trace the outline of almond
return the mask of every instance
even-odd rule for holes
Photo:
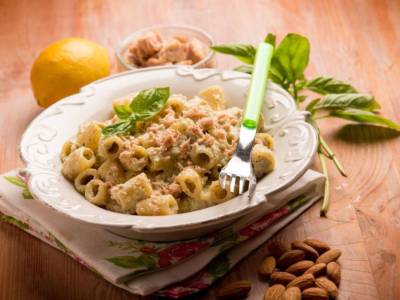
[[[324,253],[326,251],[330,250],[330,249],[329,245],[324,242],[320,241],[321,240],[311,239],[307,239],[303,242],[306,244],[312,247],[313,248],[320,254]]]
[[[327,275],[336,285],[340,285],[341,275],[340,265],[336,262],[329,262],[327,266]]]
[[[301,300],[301,290],[297,287],[289,287],[285,292],[283,299],[286,300]]]
[[[296,276],[290,273],[286,272],[274,272],[270,275],[270,279],[271,279],[273,283],[286,285],[290,282],[296,278]]]
[[[341,255],[341,251],[338,249],[332,249],[325,252],[317,259],[316,263],[323,263],[328,264],[329,262],[336,261]]]
[[[281,240],[272,240],[268,245],[267,247],[271,255],[272,255],[277,259],[283,254],[288,251],[290,250],[290,248],[288,244]]]
[[[307,300],[327,300],[328,298],[328,294],[325,290],[320,288],[313,287],[311,288],[305,289],[302,293],[302,299]]]
[[[262,262],[259,268],[259,274],[262,276],[267,277],[271,275],[271,273],[275,271],[276,265],[276,259],[272,256],[267,256]]]
[[[275,284],[268,288],[267,289],[264,296],[264,300],[282,300],[285,292],[285,288],[283,285],[279,284]]]
[[[301,241],[295,241],[290,245],[292,245],[292,249],[296,249],[303,250],[305,253],[307,258],[314,261],[318,258],[319,255],[317,251],[313,248],[305,243]]]
[[[314,265],[304,272],[304,274],[313,274],[315,278],[316,277],[321,275],[324,274],[326,268],[326,264],[324,263],[319,263]]]
[[[280,268],[284,268],[284,269],[293,264],[304,259],[305,258],[305,254],[304,251],[300,250],[289,250],[280,256],[277,263]]]
[[[314,265],[314,262],[309,260],[302,260],[290,266],[286,269],[286,271],[295,275],[302,275],[303,273]]]
[[[290,282],[287,286],[287,288],[292,287],[294,286],[299,288],[302,290],[313,286],[314,284],[315,279],[313,275],[311,274],[305,274],[303,275],[298,277]]]
[[[338,295],[338,289],[334,282],[333,282],[326,277],[320,277],[316,279],[316,285],[321,288],[327,291],[329,296],[333,298],[336,298]]]
[[[226,284],[222,286],[221,287],[216,293],[218,299],[224,300],[227,299],[236,299],[247,296],[251,288],[251,284],[249,281],[245,280],[237,280],[239,281],[234,281]]]

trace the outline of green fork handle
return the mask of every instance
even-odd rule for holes
[[[256,128],[258,124],[261,111],[263,106],[265,95],[268,74],[270,69],[271,61],[273,53],[273,46],[269,44],[265,43],[260,43],[257,50],[256,55],[252,76],[250,87],[248,94],[246,106],[244,115],[243,120],[243,125],[248,128]]]

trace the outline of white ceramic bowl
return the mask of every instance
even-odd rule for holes
[[[221,204],[193,212],[169,216],[140,216],[117,213],[100,208],[85,200],[61,174],[60,150],[64,142],[76,134],[79,125],[89,120],[106,120],[110,113],[112,100],[138,90],[159,86],[170,86],[172,93],[181,93],[189,97],[196,95],[202,89],[211,85],[220,85],[225,91],[228,106],[243,107],[250,80],[250,75],[233,71],[218,72],[214,69],[195,69],[183,66],[179,67],[143,69],[122,73],[97,81],[83,88],[80,93],[68,97],[52,105],[33,120],[24,134],[20,145],[21,155],[27,165],[26,172],[29,177],[29,187],[34,197],[56,210],[75,219],[107,228],[115,232],[146,240],[170,240],[187,238],[206,233],[224,226],[255,209],[267,201],[266,195],[283,189],[291,184],[305,172],[316,150],[317,142],[315,131],[305,120],[305,113],[297,111],[294,101],[288,93],[276,84],[268,83],[264,109],[265,124],[275,141],[276,169],[258,182],[255,195],[249,203],[247,193]],[[270,210],[280,203],[270,203]]]
[[[191,26],[178,24],[164,24],[162,25],[156,25],[151,27],[143,28],[134,32],[123,39],[118,46],[115,51],[118,62],[119,70],[133,70],[139,68],[134,65],[127,62],[124,57],[128,47],[131,43],[146,33],[153,31],[160,32],[162,36],[169,37],[176,35],[180,35],[197,38],[201,42],[210,50],[202,60],[190,66],[195,67],[204,67],[212,65],[212,60],[214,52],[209,48],[215,44],[210,34],[199,28]]]

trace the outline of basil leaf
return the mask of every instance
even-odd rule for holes
[[[169,97],[170,93],[169,87],[163,87],[161,88],[154,88],[143,90],[134,98],[130,104],[130,108],[135,116],[135,120],[141,120],[153,117],[155,115],[164,107]]]
[[[331,77],[324,77],[320,76],[322,77],[317,77],[311,80],[306,82],[306,87],[312,91],[323,95],[328,94],[333,94],[354,93],[358,93],[356,89],[351,85],[340,80],[335,79]]]
[[[245,44],[234,44],[230,45],[226,44],[220,44],[222,45],[217,45],[210,47],[213,51],[234,56],[241,61],[247,64],[253,64],[255,57],[256,52],[256,48],[254,46]]]
[[[313,108],[313,110],[324,109],[343,109],[352,108],[364,110],[368,111],[372,111],[380,108],[379,103],[371,95],[355,93],[356,94],[329,94],[324,96],[319,103],[316,104]]]
[[[233,69],[236,71],[243,72],[243,73],[252,74],[253,68],[253,66],[251,65],[242,65]]]
[[[320,100],[320,98],[316,98],[318,99],[315,99],[309,102],[307,106],[306,105],[306,110],[310,112],[313,112],[314,111],[314,107],[317,105]]]
[[[304,71],[307,66],[309,61],[310,49],[310,45],[308,39],[298,34],[290,33],[285,37],[276,49],[273,56],[272,61],[272,67],[279,73],[281,78],[286,78],[289,82],[294,83],[298,79],[302,79]]]
[[[114,107],[114,111],[119,118],[122,119],[127,119],[132,113],[132,112],[131,108],[127,105],[115,105]]]
[[[107,126],[102,129],[102,134],[107,135],[112,135],[121,134],[125,135],[129,134],[132,130],[134,128],[136,119],[135,118],[132,114],[129,118],[113,124]]]
[[[336,117],[356,122],[368,124],[373,125],[382,126],[393,129],[393,130],[400,131],[400,124],[397,123],[383,117],[372,112],[362,110],[354,109],[348,109],[344,110],[335,110],[330,112],[330,116]]]
[[[274,48],[276,44],[276,36],[274,34],[270,33],[269,32],[265,38],[264,37],[264,42],[269,44],[273,46]]]

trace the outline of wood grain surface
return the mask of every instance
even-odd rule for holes
[[[89,38],[102,44],[112,51],[122,37],[142,27],[162,23],[182,23],[201,27],[210,33],[218,43],[260,41],[268,31],[282,36],[288,32],[296,32],[308,36],[312,45],[311,60],[307,75],[324,74],[352,81],[360,90],[373,93],[382,105],[384,114],[400,123],[400,0],[298,1],[234,1],[226,0],[202,1],[198,0],[160,1],[149,0],[135,1],[84,1],[0,0],[0,173],[23,165],[18,156],[18,144],[25,127],[41,110],[36,104],[30,89],[29,74],[33,61],[42,49],[57,39],[74,36]],[[319,218],[319,203],[279,233],[278,237],[290,241],[297,238],[314,237],[322,239],[341,249],[344,253],[341,262],[343,269],[343,279],[340,290],[340,299],[371,299],[400,300],[400,140],[395,133],[382,129],[356,125],[347,125],[337,120],[323,120],[322,124],[323,132],[347,170],[349,178],[342,178],[331,165],[331,206],[327,218]],[[139,299],[109,284],[65,255],[11,226],[0,223],[0,299]],[[267,250],[264,245],[243,261],[221,281],[224,282],[239,278],[249,279],[254,283],[249,299],[262,299],[266,284],[258,279],[255,270]],[[237,64],[233,59],[218,56],[219,68],[231,68]],[[210,290],[195,299],[214,299],[214,291]]]

